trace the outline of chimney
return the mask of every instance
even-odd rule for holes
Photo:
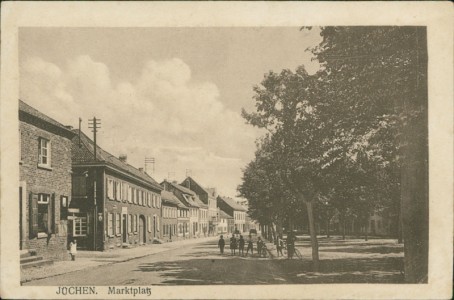
[[[74,127],[70,125],[66,125],[68,126],[64,126],[69,130],[72,130],[73,128]]]
[[[143,173],[144,173],[144,168],[139,168],[139,171]]]
[[[124,163],[127,163],[127,155],[126,154],[122,154],[119,156],[119,160]]]

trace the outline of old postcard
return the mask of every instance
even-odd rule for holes
[[[445,2],[73,2],[2,2],[1,106],[1,297],[7,299],[449,299],[452,295],[453,213],[453,22],[452,4]]]

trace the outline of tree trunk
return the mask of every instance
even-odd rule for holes
[[[364,225],[365,231],[365,241],[368,241],[368,223],[367,221],[365,227]]]
[[[403,243],[402,226],[402,213],[400,205],[399,206],[398,211],[397,228],[397,235],[398,243],[401,244]]]
[[[328,239],[330,237],[329,234],[329,218],[327,218],[326,222],[325,233]]]
[[[343,240],[345,240],[346,236],[345,220],[345,214],[342,218],[342,232]]]
[[[313,213],[312,201],[304,201],[307,209],[309,228],[312,249],[312,253],[313,271],[318,273],[319,269],[319,262],[318,243],[315,228]]]
[[[408,97],[404,97],[404,103],[405,113],[409,116],[412,111],[422,111],[421,117],[406,125],[403,131],[403,136],[406,142],[403,155],[401,191],[401,204],[404,246],[404,259],[405,279],[406,283],[426,283],[428,279],[429,219],[428,180],[428,127],[427,108],[428,104],[427,97],[427,28],[419,27],[412,28],[416,36],[415,54],[416,70],[414,93]]]

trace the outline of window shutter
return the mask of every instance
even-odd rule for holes
[[[34,238],[37,237],[38,233],[38,195],[36,194],[30,193],[29,197],[30,203],[30,208],[29,227],[30,225],[29,232],[30,238]]]
[[[55,192],[54,194],[53,192],[51,201],[52,205],[52,224],[52,233],[57,234],[58,234],[58,227],[59,221],[57,217],[57,202]]]

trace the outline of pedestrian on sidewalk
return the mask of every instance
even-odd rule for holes
[[[282,236],[279,236],[277,239],[277,244],[276,246],[277,250],[277,254],[278,258],[280,253],[281,256],[284,256],[282,250],[284,246],[283,239],[282,241]]]
[[[223,238],[223,235],[221,235],[219,240],[218,242],[218,246],[220,249],[220,253],[223,254],[224,252],[225,242]]]
[[[75,239],[70,243],[69,248],[72,262],[73,260],[74,262],[76,257],[77,251],[77,240]]]
[[[232,233],[232,237],[230,239],[230,244],[231,254],[234,255],[236,254],[237,242],[237,241],[234,235]]]
[[[244,250],[245,240],[244,240],[242,235],[240,235],[239,244],[239,254],[240,256],[240,252],[243,257],[244,255]]]
[[[258,237],[257,244],[257,251],[259,258],[261,255],[261,253],[263,242],[261,239],[261,237]]]
[[[253,245],[252,236],[250,235],[249,234],[248,243],[246,256],[249,252],[250,249],[251,251],[251,255],[253,255]]]

